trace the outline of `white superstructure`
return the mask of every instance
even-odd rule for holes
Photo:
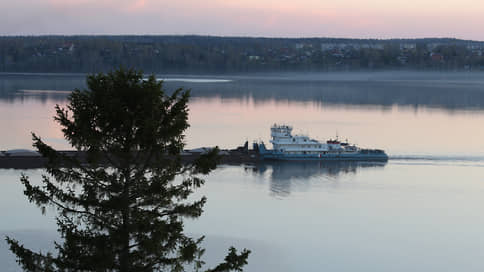
[[[355,146],[347,143],[342,143],[337,140],[329,140],[323,143],[304,135],[292,135],[292,127],[287,125],[280,125],[274,124],[271,128],[271,142],[273,146],[273,150],[278,153],[289,155],[316,155],[342,153],[348,154],[351,153],[357,153],[359,149]]]

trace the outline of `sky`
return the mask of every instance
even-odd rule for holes
[[[484,41],[484,32],[481,28],[484,22],[484,0],[478,0],[169,0],[0,0],[0,35],[33,35],[56,34],[68,35],[85,34],[129,34],[142,35],[146,34],[163,35],[167,34],[184,35],[242,36],[265,37],[325,37],[376,38],[380,39],[395,38],[449,37]]]

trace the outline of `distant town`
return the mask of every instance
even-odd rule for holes
[[[291,38],[254,38],[232,37],[190,36],[37,36],[21,37],[5,36],[0,38],[0,72],[48,72],[89,73],[107,71],[117,67],[135,67],[149,73],[219,73],[275,71],[349,71],[394,69],[411,70],[484,71],[484,42],[444,38],[379,40],[375,39]]]

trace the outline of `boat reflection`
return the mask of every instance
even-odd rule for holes
[[[350,174],[355,174],[362,169],[375,168],[379,168],[383,169],[388,162],[356,161],[264,161],[257,164],[252,168],[246,168],[247,171],[253,171],[254,175],[267,176],[270,182],[270,190],[273,195],[283,197],[290,195],[292,190],[300,190],[312,186],[315,182],[328,181],[332,182],[336,181],[339,177]]]

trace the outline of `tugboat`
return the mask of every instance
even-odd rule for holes
[[[331,160],[354,161],[388,161],[388,156],[383,150],[377,149],[362,149],[354,145],[347,142],[341,142],[337,139],[331,139],[324,143],[310,138],[304,135],[292,135],[292,127],[287,125],[280,125],[274,124],[271,128],[271,142],[273,146],[273,150],[268,150],[263,142],[255,144],[259,152],[260,158],[271,160]]]

